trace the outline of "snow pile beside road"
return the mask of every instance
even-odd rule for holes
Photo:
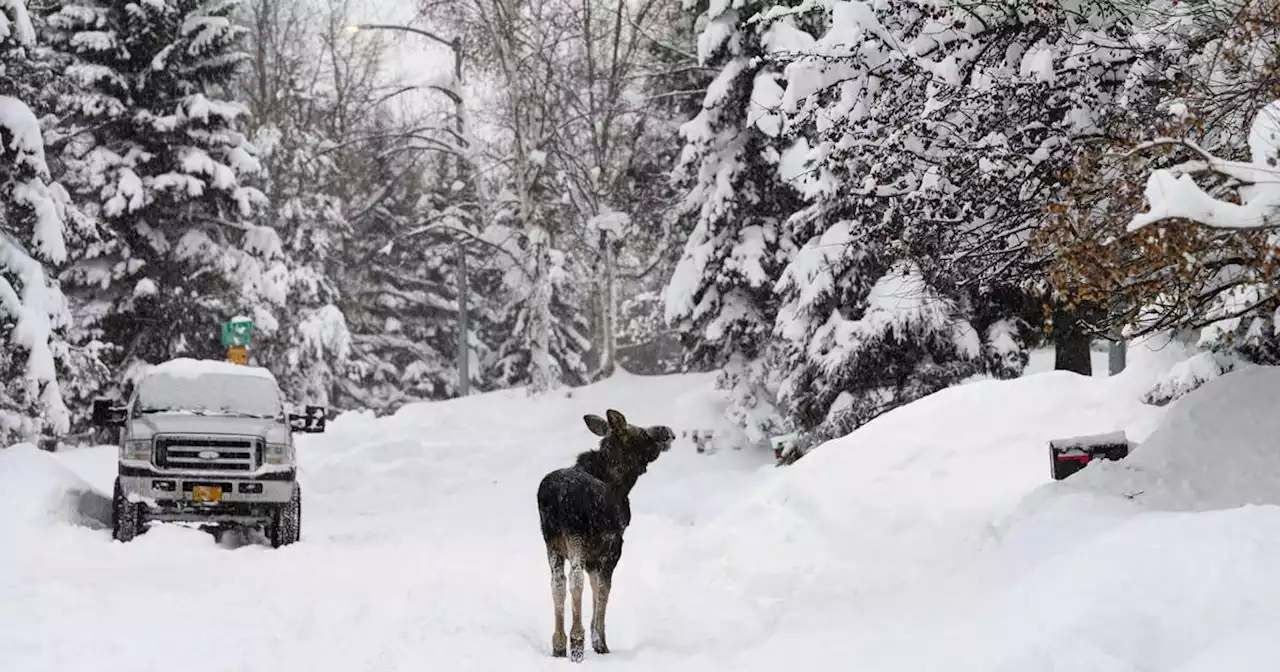
[[[1213,379],[1178,403],[1158,429],[1125,461],[1096,464],[1061,484],[1064,491],[1087,491],[1125,497],[1152,509],[1198,511],[1238,507],[1250,504],[1280,504],[1280,415],[1275,406],[1280,397],[1280,367],[1250,367]]]
[[[981,381],[947,389],[882,416],[849,435],[820,447],[715,522],[697,544],[705,572],[736,577],[748,592],[780,600],[848,601],[893,592],[946,571],[991,540],[997,519],[1014,509],[1022,497],[1050,479],[1047,441],[1058,437],[1123,430],[1133,439],[1142,439],[1164,410],[1139,403],[1134,380],[1094,378],[1053,371],[1009,381]]]
[[[66,522],[93,527],[110,525],[110,499],[63,466],[53,454],[41,450],[30,444],[16,444],[0,451],[0,493],[3,493],[4,515],[0,516],[0,531],[8,532],[18,528],[46,525],[52,522]]]
[[[674,586],[701,575],[710,604],[753,603],[760,628],[788,635],[760,635],[763,643],[722,664],[731,669],[770,669],[775,666],[874,669],[880,672],[931,670],[990,672],[1086,670],[1099,672],[1269,670],[1280,648],[1280,506],[1280,416],[1272,408],[1280,393],[1280,368],[1254,367],[1224,375],[1163,409],[1138,403],[1139,397],[1168,367],[1157,364],[1104,380],[1050,372],[1007,382],[980,382],[947,390],[893,412],[816,451],[703,529],[668,565]],[[1047,439],[1123,429],[1139,445],[1124,462],[1096,462],[1063,482],[1050,481]]]
[[[974,670],[1098,669],[1128,672],[1147,669],[1186,672],[1271,670],[1280,648],[1280,577],[1280,455],[1280,421],[1272,408],[1280,392],[1280,368],[1251,367],[1216,378],[1172,405],[1156,430],[1124,461],[1095,463],[1062,482],[1046,484],[1028,495],[998,532],[999,541],[971,559],[973,569],[962,579],[975,599],[966,607],[967,619],[948,628],[950,641],[965,641],[967,649],[949,654],[965,656]]]

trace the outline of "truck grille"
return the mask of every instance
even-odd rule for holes
[[[168,436],[157,438],[155,448],[156,467],[198,471],[251,472],[262,462],[263,445],[260,439],[218,439],[199,437]]]

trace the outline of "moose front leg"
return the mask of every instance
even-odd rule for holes
[[[584,658],[585,634],[582,621],[583,568],[581,562],[575,558],[570,563],[569,575],[572,604],[572,623],[570,631],[570,659],[574,662],[581,662]]]
[[[591,571],[589,575],[593,599],[593,609],[591,630],[593,650],[598,654],[605,654],[609,653],[605,635],[605,619],[611,584],[610,574],[602,571]]]
[[[565,559],[553,550],[548,549],[548,556],[551,572],[551,580],[554,608],[554,632],[552,638],[552,656],[557,657],[566,657],[567,643],[566,634],[564,630],[564,609],[566,593]]]

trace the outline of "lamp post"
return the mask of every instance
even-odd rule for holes
[[[413,33],[449,47],[454,56],[452,88],[433,86],[429,87],[446,94],[453,102],[455,107],[454,124],[459,146],[464,142],[465,135],[463,98],[461,93],[462,79],[462,55],[460,38],[450,40],[429,31],[404,25],[359,23],[346,25],[344,29],[353,34],[362,30],[390,30]],[[459,383],[459,395],[464,396],[469,394],[470,385],[469,374],[469,316],[468,312],[469,294],[466,253],[462,243],[458,242],[455,246],[458,282],[458,319],[457,364]],[[459,177],[465,175],[464,161],[460,155],[456,157]]]

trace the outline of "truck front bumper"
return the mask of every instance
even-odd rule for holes
[[[147,510],[146,516],[149,520],[231,522],[251,523],[267,521],[276,507],[291,501],[297,472],[292,470],[250,475],[195,475],[187,473],[163,472],[147,468],[119,465],[119,480],[123,494],[131,500],[145,502]],[[221,490],[217,501],[195,501],[193,493],[197,486],[213,486]]]

